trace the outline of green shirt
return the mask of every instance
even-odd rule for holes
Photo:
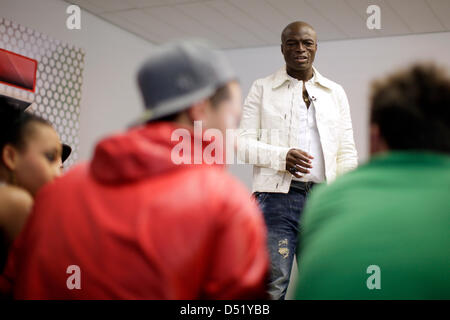
[[[370,162],[343,176],[328,186],[321,186],[313,191],[304,211],[299,247],[299,273],[296,291],[296,299],[450,299],[450,156],[440,154],[412,152],[391,152],[373,158]],[[379,270],[368,270],[369,266],[378,266]],[[378,284],[381,289],[372,288]]]

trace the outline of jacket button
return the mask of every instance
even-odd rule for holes
[[[276,185],[276,188],[278,188],[278,182]]]

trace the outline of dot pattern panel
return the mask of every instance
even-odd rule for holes
[[[85,53],[84,50],[52,38],[31,28],[20,25],[0,17],[0,48],[34,59],[38,61],[36,79],[36,85],[34,93],[0,83],[0,93],[5,93],[11,96],[32,102],[28,110],[51,122],[58,133],[62,142],[72,146],[72,154],[66,162],[64,167],[68,168],[78,160],[79,144],[79,131],[80,105]]]

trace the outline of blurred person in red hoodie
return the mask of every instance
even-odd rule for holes
[[[14,245],[1,280],[2,290],[17,299],[254,299],[265,298],[266,281],[268,272],[268,255],[266,249],[266,232],[262,215],[246,188],[228,173],[220,163],[211,164],[174,161],[174,151],[182,143],[172,137],[177,130],[189,134],[188,148],[182,150],[184,159],[194,158],[199,142],[202,155],[206,145],[201,136],[194,129],[194,122],[200,121],[203,129],[214,128],[224,135],[226,130],[236,128],[241,115],[241,90],[235,75],[222,54],[198,43],[184,41],[163,46],[152,55],[139,71],[138,81],[147,110],[129,131],[106,138],[97,144],[92,161],[77,166],[60,179],[42,189],[38,195],[27,225]],[[224,154],[223,150],[215,149],[216,155]]]

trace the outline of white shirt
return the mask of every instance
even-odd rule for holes
[[[354,142],[349,104],[344,90],[340,85],[324,77],[314,68],[314,77],[304,84],[313,102],[310,112],[304,112],[306,107],[301,108],[303,83],[288,76],[284,66],[273,74],[254,82],[245,101],[238,142],[238,157],[242,162],[253,164],[253,184],[252,191],[288,193],[293,175],[286,171],[286,155],[291,148],[299,148],[312,154],[317,162],[313,163],[314,169],[308,177],[309,181],[324,181],[330,183],[339,175],[357,167],[357,154]],[[263,132],[278,130],[279,134],[273,137]],[[320,148],[323,155],[321,161]],[[307,130],[304,134],[301,130]]]
[[[299,173],[304,177],[300,178],[293,177],[292,180],[305,181],[311,181],[317,183],[325,182],[325,172],[323,152],[316,120],[316,113],[314,104],[312,101],[309,108],[307,108],[305,103],[302,98],[299,105],[301,117],[300,120],[300,142],[298,148],[314,157],[311,161],[312,168],[308,170],[311,172],[307,174]]]
[[[306,174],[301,174],[303,178],[297,178],[293,176],[293,180],[319,183],[326,182],[323,151],[316,119],[316,111],[313,100],[310,103],[309,109],[303,99],[303,83],[300,81],[288,75],[287,75],[291,82],[296,87],[301,87],[302,91],[300,92],[294,91],[292,99],[295,107],[297,104],[300,111],[300,139],[298,148],[306,152],[314,157],[311,161],[312,168],[310,169],[310,173]],[[305,83],[312,86],[316,80],[314,73],[313,77]]]

